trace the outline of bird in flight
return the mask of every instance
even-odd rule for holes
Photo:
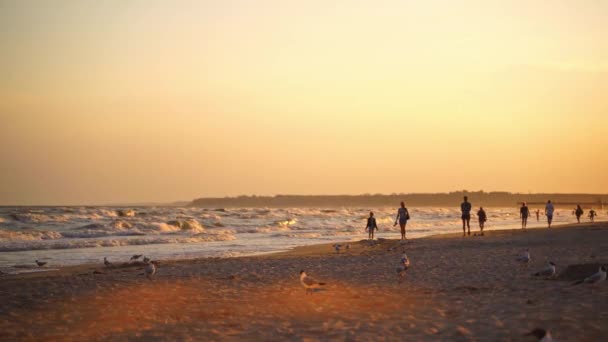
[[[129,259],[132,261],[134,260],[138,260],[142,255],[143,254],[136,255],[138,254],[134,255]]]
[[[315,279],[307,275],[305,271],[303,269],[300,273],[300,281],[303,286],[306,290],[306,294],[311,293],[311,295],[315,288],[319,288],[321,286],[326,285],[326,283],[316,281]]]

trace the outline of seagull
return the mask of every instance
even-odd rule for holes
[[[547,267],[544,269],[540,271],[533,274],[535,276],[549,277],[553,277],[556,273],[556,264],[550,261]]]
[[[131,261],[136,260],[138,260],[142,255],[143,254],[137,255],[138,254],[134,255],[130,258]]]
[[[38,260],[35,260],[36,264],[40,267],[41,267],[47,264],[47,262],[43,262]]]
[[[157,269],[156,267],[156,263],[155,261],[151,261],[146,267],[145,269],[145,273],[146,277],[150,280],[152,280],[152,278],[155,274]]]
[[[406,272],[409,268],[410,265],[410,261],[405,252],[402,255],[402,257],[398,266],[396,269],[396,271],[399,276],[399,283],[401,283],[406,274]]]
[[[572,285],[576,285],[584,283],[592,284],[596,284],[606,280],[607,276],[607,270],[605,266],[600,266],[599,271],[594,274],[582,280],[577,281]]]
[[[516,261],[527,264],[530,263],[531,259],[529,251],[529,249],[526,249],[516,260]]]
[[[107,257],[104,257],[104,265],[107,267],[109,267],[113,264],[109,261],[108,261]]]
[[[549,331],[539,328],[537,328],[524,335],[525,336],[533,336],[537,338],[539,342],[557,342],[552,337]]]
[[[144,257],[143,262],[147,264],[150,263],[151,259],[147,257]]]
[[[314,288],[319,288],[317,287],[325,285],[327,284],[322,282],[318,282],[313,278],[309,276],[308,276],[304,270],[301,270],[300,275],[300,281],[303,286],[306,290],[306,294],[310,293],[312,294]]]
[[[338,244],[334,244],[333,247],[334,247],[337,254],[341,253],[340,252],[340,248],[341,250],[342,245]]]

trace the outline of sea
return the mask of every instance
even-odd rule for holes
[[[127,262],[132,255],[141,254],[157,260],[169,260],[214,257],[224,258],[256,255],[288,250],[297,246],[367,239],[365,224],[370,211],[375,213],[379,228],[376,237],[400,239],[400,227],[393,225],[398,208],[219,208],[213,209],[194,207],[115,207],[85,206],[80,207],[0,207],[0,271],[7,273],[36,272],[71,265],[102,263],[105,256],[112,262]],[[407,238],[418,238],[436,234],[462,232],[459,207],[414,207],[409,209],[411,219],[407,225]],[[488,219],[485,230],[520,228],[519,207],[506,208],[486,208]],[[556,209],[554,224],[571,223],[575,221],[571,209]],[[546,220],[542,213],[538,222],[533,208],[527,228],[546,227]],[[477,218],[473,215],[471,222],[473,231],[478,231]],[[36,267],[35,259],[48,263],[44,268]]]

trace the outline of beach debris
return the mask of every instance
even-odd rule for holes
[[[578,285],[583,283],[592,284],[597,284],[601,282],[606,280],[607,276],[607,270],[605,266],[600,266],[599,271],[590,276],[585,278],[585,279],[577,281],[578,282],[573,283],[573,285]]]
[[[525,249],[520,256],[516,258],[516,262],[517,261],[524,264],[529,264],[531,260],[529,249]]]
[[[136,254],[134,255],[130,258],[130,261],[138,260],[139,258],[143,256],[143,254],[139,254],[139,255]]]
[[[48,262],[44,262],[37,260],[35,260],[35,263],[40,267],[42,267],[46,265],[47,263]]]
[[[341,253],[340,252],[340,250],[342,246],[341,244],[334,244],[333,246],[337,254]]]
[[[106,258],[108,257],[104,257],[104,264],[107,268],[108,267],[112,266],[112,263]]]
[[[556,264],[551,261],[550,261],[547,267],[542,270],[537,272],[532,275],[536,276],[547,277],[551,277],[555,276],[556,272]]]
[[[300,281],[303,286],[306,290],[306,294],[311,293],[311,295],[315,288],[326,285],[326,283],[320,282],[309,276],[308,276],[304,270],[300,270]]]
[[[147,264],[150,263],[151,259],[148,257],[144,257],[143,262]]]
[[[535,329],[528,333],[524,334],[524,336],[533,336],[537,338],[539,342],[556,342],[552,337],[549,331],[541,328],[535,328]]]
[[[93,273],[94,274],[105,274],[105,272],[102,272],[98,270],[94,270]]]
[[[150,261],[148,265],[146,266],[145,271],[145,275],[149,280],[153,280],[152,279],[156,273],[157,270],[155,261]]]
[[[396,269],[397,273],[399,276],[399,283],[401,283],[406,275],[406,271],[409,269],[410,265],[410,260],[407,256],[405,252],[403,252],[400,262],[397,268]]]

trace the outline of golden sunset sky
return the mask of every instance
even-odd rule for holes
[[[250,194],[344,194],[473,190],[608,193],[608,0],[430,1],[227,0],[203,1],[0,1],[0,204],[76,204],[187,200],[198,197]]]

